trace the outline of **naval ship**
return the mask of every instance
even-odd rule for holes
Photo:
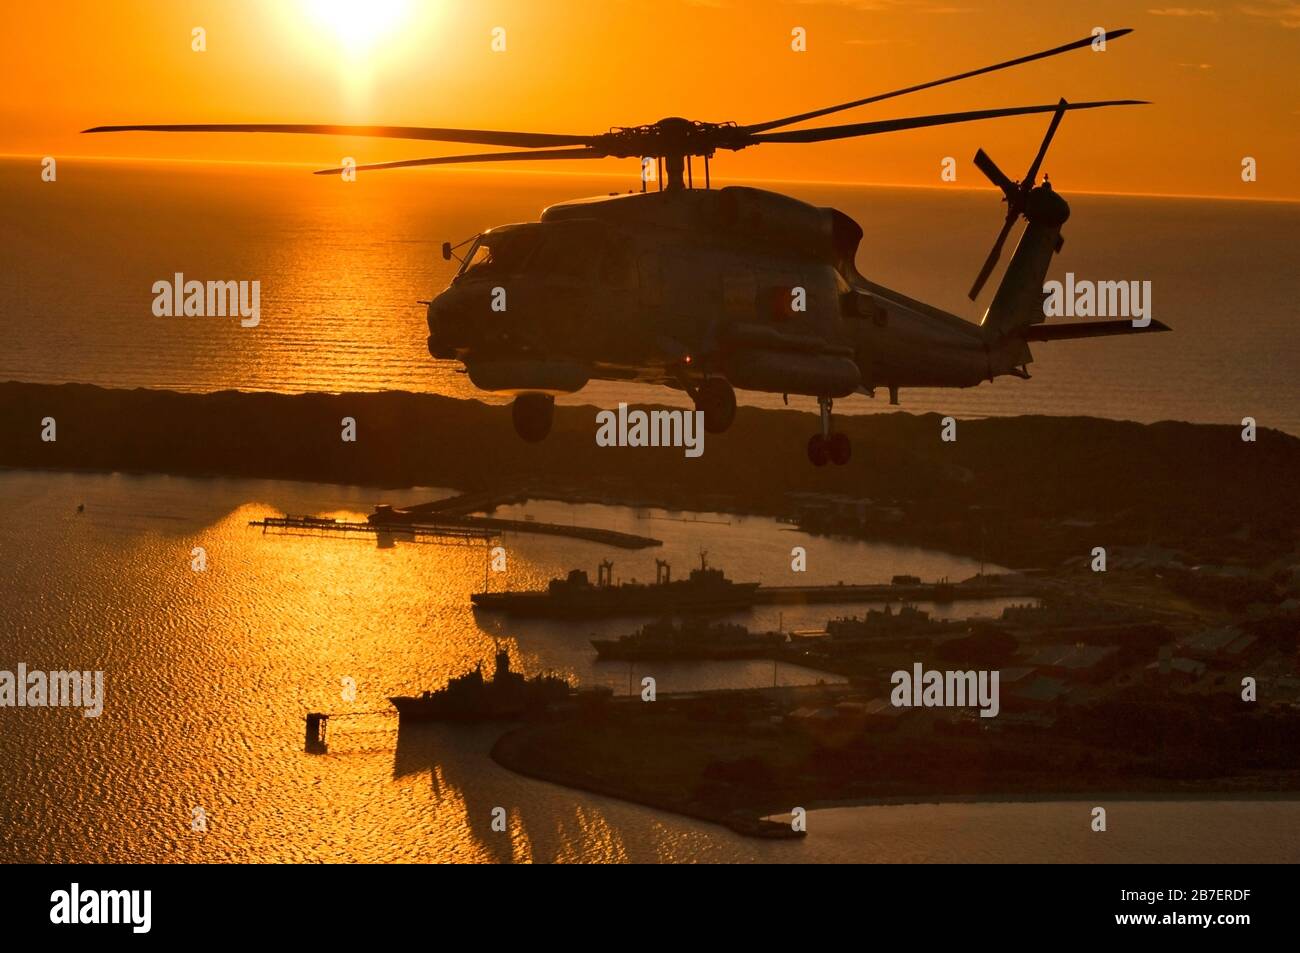
[[[706,553],[702,551],[700,567],[692,570],[686,580],[671,580],[669,563],[656,559],[657,571],[654,585],[630,582],[613,585],[611,561],[605,560],[599,566],[597,583],[592,585],[585,570],[571,570],[566,579],[552,579],[546,590],[473,593],[471,600],[476,608],[521,616],[565,618],[647,614],[717,613],[746,608],[754,604],[759,582],[733,582],[720,570],[708,567]]]
[[[640,661],[645,660],[721,660],[763,658],[786,642],[785,634],[774,632],[752,633],[743,625],[686,620],[674,624],[670,618],[645,625],[635,633],[612,640],[592,639],[591,643],[601,660]]]
[[[397,708],[401,721],[482,721],[519,718],[571,697],[575,690],[565,679],[549,675],[542,675],[529,679],[511,670],[508,650],[498,650],[495,659],[495,670],[490,680],[483,677],[482,662],[471,672],[452,678],[444,689],[424,692],[418,696],[398,696],[388,699]]]
[[[882,610],[869,610],[864,618],[853,617],[834,619],[827,622],[826,628],[829,636],[837,640],[856,640],[908,636],[933,635],[957,630],[960,626],[956,622],[933,620],[929,613],[909,605],[904,605],[895,613],[889,605]]]

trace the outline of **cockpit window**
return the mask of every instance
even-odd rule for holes
[[[537,234],[529,230],[520,230],[480,236],[470,250],[458,275],[491,276],[518,272],[537,242]]]
[[[490,248],[480,237],[476,242],[462,264],[458,275],[481,266],[488,265],[492,262],[492,253]]]

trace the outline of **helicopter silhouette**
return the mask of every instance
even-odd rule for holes
[[[822,424],[806,444],[813,464],[847,464],[852,453],[848,437],[833,429],[833,401],[885,387],[895,405],[900,387],[971,387],[1004,375],[1028,379],[1029,343],[1169,330],[1162,322],[1101,321],[1045,326],[1043,282],[1071,209],[1038,172],[1066,111],[1147,104],[1137,99],[1007,107],[789,130],[798,123],[1118,39],[1132,30],[1120,29],[932,81],[761,123],[701,122],[676,117],[591,135],[395,126],[272,124],[103,125],[84,132],[255,132],[343,135],[496,145],[517,151],[410,159],[319,170],[321,175],[457,163],[630,158],[641,161],[641,190],[552,205],[534,222],[502,225],[441,249],[445,260],[458,256],[461,266],[447,288],[427,303],[428,347],[434,359],[459,361],[480,390],[512,396],[515,431],[527,441],[543,440],[551,429],[555,396],[579,392],[591,379],[659,384],[687,392],[710,433],[727,431],[736,413],[736,389],[816,397]],[[773,143],[811,143],[1036,113],[1051,114],[1050,125],[1024,178],[1011,180],[981,148],[973,163],[1004,195],[1006,219],[968,294],[976,301],[1018,220],[1027,224],[980,325],[872,282],[857,271],[855,260],[863,229],[845,213],[753,187],[711,188],[711,161],[717,153]],[[695,188],[695,158],[703,159],[704,188]]]

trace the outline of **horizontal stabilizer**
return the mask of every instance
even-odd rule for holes
[[[1170,327],[1159,321],[1152,319],[1148,325],[1141,327],[1134,326],[1130,320],[1098,321],[1067,325],[1032,325],[1022,329],[1021,333],[1025,340],[1032,342],[1075,339],[1124,334],[1170,331]]]

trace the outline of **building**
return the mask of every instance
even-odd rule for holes
[[[1186,656],[1207,662],[1216,660],[1229,661],[1241,658],[1246,651],[1256,642],[1256,636],[1242,633],[1238,628],[1230,627],[1208,628],[1195,633],[1179,641],[1179,647]]]
[[[1034,650],[1028,660],[1028,664],[1044,675],[1071,680],[1097,682],[1105,679],[1117,671],[1120,661],[1119,647],[1111,645],[1093,645],[1078,643],[1074,644],[1056,644],[1041,646]]]

